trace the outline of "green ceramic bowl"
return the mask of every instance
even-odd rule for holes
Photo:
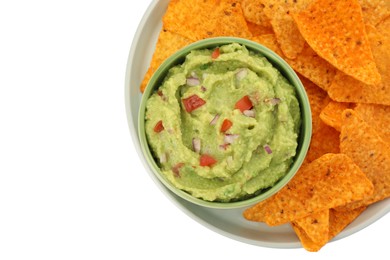
[[[168,58],[163,63],[152,76],[143,94],[139,111],[138,133],[143,154],[152,171],[156,176],[168,189],[181,198],[198,205],[212,208],[227,209],[247,207],[268,198],[277,192],[288,183],[298,170],[303,162],[310,144],[312,128],[310,104],[304,88],[299,78],[290,66],[280,57],[272,51],[264,46],[252,41],[240,38],[228,37],[218,37],[198,41],[183,48]],[[264,192],[254,197],[244,200],[229,202],[213,202],[207,201],[194,197],[188,193],[177,188],[170,183],[163,175],[150,150],[145,131],[145,112],[146,102],[151,94],[158,88],[165,77],[169,69],[184,62],[185,57],[193,50],[198,49],[210,49],[234,42],[244,45],[249,49],[261,54],[267,58],[270,63],[281,72],[284,77],[295,87],[298,101],[299,101],[301,113],[301,125],[300,134],[298,140],[298,146],[294,161],[286,175],[278,181],[275,185]]]

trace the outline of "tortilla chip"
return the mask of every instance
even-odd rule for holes
[[[341,126],[342,117],[342,113],[345,109],[352,108],[353,104],[351,103],[343,103],[334,101],[330,101],[325,108],[321,111],[320,116],[321,119],[324,123],[340,132]]]
[[[145,75],[140,87],[141,92],[145,92],[144,91],[151,77],[165,59],[166,59],[171,55],[183,47],[191,43],[192,41],[175,33],[170,32],[165,30],[161,30],[159,36],[156,46],[155,51],[152,57],[152,60],[148,70]]]
[[[377,105],[371,104],[357,104],[356,108],[354,109],[357,113],[370,127],[374,128],[376,132],[386,143],[390,145],[390,106]]]
[[[303,247],[308,251],[312,252],[316,252],[320,250],[324,245],[335,237],[342,231],[360,215],[367,207],[362,207],[351,210],[348,210],[342,206],[338,208],[345,210],[338,210],[332,209],[321,211],[317,213],[314,213],[305,218],[308,226],[305,228],[296,222],[298,221],[292,222],[292,226],[295,232],[299,238],[301,242]],[[310,224],[310,220],[314,222],[311,226]],[[315,219],[319,222],[315,224]]]
[[[321,121],[319,116],[324,107],[326,106],[329,101],[327,97],[327,93],[323,90],[307,79],[306,78],[299,75],[299,77],[306,91],[307,95],[308,96],[311,109],[312,119],[312,132],[315,133],[317,132],[321,125]]]
[[[272,27],[270,21],[270,20],[265,14],[264,9],[265,5],[263,4],[263,0],[242,0],[241,5],[245,19],[250,22],[263,27],[268,28],[272,31]]]
[[[313,132],[309,149],[306,156],[305,160],[311,162],[315,160],[325,154],[330,153],[339,153],[340,151],[339,144],[340,146],[340,140],[339,138],[340,134],[338,131],[319,120],[320,121],[319,128],[316,132]]]
[[[311,109],[312,119],[312,136],[310,145],[305,161],[309,162],[313,161],[318,158],[327,153],[339,153],[339,134],[336,130],[329,126],[323,123],[320,117],[320,113],[327,105],[331,100],[323,90],[310,81],[303,77],[299,75],[302,83],[304,85],[306,92],[308,96]]]
[[[329,238],[328,239],[329,227],[329,208],[321,211],[313,213],[306,217],[292,222],[292,225],[302,244],[305,249],[309,251],[317,251],[324,245],[328,242]]]
[[[250,38],[252,35],[247,26],[239,1],[235,0],[222,0],[218,1],[214,0],[172,0],[169,4],[166,12],[163,18],[163,28],[167,30],[181,35],[194,41],[212,37],[223,36],[232,36],[246,38]]]
[[[302,51],[297,57],[296,59],[285,59],[293,69],[301,74],[313,82],[318,86],[326,91],[332,82],[337,70],[332,65],[322,58],[316,53],[315,54],[314,50],[306,43]]]
[[[375,26],[385,19],[390,16],[390,8],[389,1],[381,0],[359,0],[359,2],[361,6],[364,22],[373,26]]]
[[[374,185],[374,193],[370,196],[365,197],[362,201],[356,202],[349,205],[349,208],[357,208],[362,206],[366,206],[390,196],[390,148],[389,144],[385,143],[372,127],[362,120],[354,110],[346,109],[342,115],[342,123],[340,139],[340,148],[341,152],[349,156],[360,168],[367,176]]]
[[[280,49],[278,43],[274,34],[266,34],[258,36],[252,38],[251,40],[259,43],[270,49],[280,56],[283,57],[283,54]]]
[[[330,209],[329,216],[329,235],[328,233],[329,240],[333,239],[335,237],[360,215],[360,214],[367,208],[363,206],[352,210],[343,210],[339,211],[334,209]]]
[[[301,10],[314,0],[291,1],[269,0],[263,0],[261,1],[264,5],[264,12],[270,20],[272,27],[277,39],[281,49],[286,57],[290,59],[295,59],[302,50],[304,46],[305,40],[301,35],[291,15],[295,11]]]
[[[316,53],[334,66],[348,75],[367,84],[380,84],[381,77],[376,66],[367,36],[360,6],[357,0],[332,1],[326,0],[317,0],[305,10],[293,15],[300,32],[304,38]]]
[[[368,35],[371,45],[372,52],[379,71],[382,77],[382,81],[379,85],[370,86],[359,81],[341,72],[337,73],[328,91],[329,96],[334,100],[341,102],[371,103],[376,104],[390,105],[390,75],[389,71],[390,65],[390,38],[384,37],[383,32],[371,26],[366,26]],[[383,30],[387,28],[385,27],[380,29]]]
[[[291,225],[294,231],[298,237],[304,249],[305,249],[310,252],[316,252],[320,250],[323,246],[324,245],[315,242],[308,236],[304,229],[299,226],[293,222],[292,221]]]
[[[360,200],[373,193],[373,185],[361,170],[352,161],[349,157],[343,154],[326,154],[314,161],[303,166],[289,183],[280,191],[272,197],[245,210],[243,214],[246,219],[253,221],[261,221],[266,223],[271,226],[279,225],[305,217],[315,212],[344,205],[353,201]]]

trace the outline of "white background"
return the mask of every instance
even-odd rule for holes
[[[85,0],[51,1],[14,1],[0,1],[0,259],[153,259],[158,256],[164,259],[260,259],[266,257],[310,259],[366,258],[378,256],[388,256],[390,221],[390,214],[350,237],[328,244],[318,253],[309,253],[302,249],[274,249],[257,247],[232,240],[207,229],[190,218],[170,202],[155,185],[141,164],[132,142],[127,123],[124,101],[124,82],[127,59],[131,44],[138,25],[150,1],[89,1]]]

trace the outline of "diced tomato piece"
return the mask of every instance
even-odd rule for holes
[[[154,128],[154,132],[158,133],[164,130],[164,126],[163,125],[162,120],[161,120],[157,122]]]
[[[220,49],[218,48],[216,48],[212,53],[211,57],[213,58],[211,59],[217,59],[219,57],[220,53]]]
[[[186,110],[189,113],[205,104],[206,102],[206,101],[194,94],[194,95],[191,96],[187,98],[182,100]]]
[[[216,160],[211,156],[206,154],[202,154],[204,155],[201,155],[200,160],[200,166],[211,166],[217,162],[217,160]]]
[[[181,169],[184,165],[184,163],[180,163],[176,164],[176,165],[172,167],[172,170],[175,176],[176,177],[180,177],[180,167]]]
[[[235,109],[239,109],[242,112],[246,110],[250,110],[253,106],[253,105],[248,95],[247,95],[243,97],[238,101],[237,101],[235,105]]]
[[[220,131],[222,132],[226,132],[229,128],[230,129],[233,124],[229,119],[225,119],[222,124],[221,127]]]

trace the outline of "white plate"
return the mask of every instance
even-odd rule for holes
[[[223,210],[204,208],[190,203],[178,197],[165,188],[153,174],[142,154],[137,132],[138,112],[141,96],[139,89],[140,84],[149,65],[162,24],[161,21],[170,0],[154,0],[149,6],[140,23],[137,31],[134,37],[128,60],[125,83],[125,95],[126,109],[130,131],[135,147],[146,170],[159,188],[174,204],[195,220],[218,233],[239,241],[251,244],[265,247],[286,248],[293,248],[302,247],[290,225],[286,225],[275,227],[269,227],[262,223],[249,222],[242,217],[242,209],[238,210]],[[370,225],[390,211],[390,198],[370,206],[352,223],[333,240],[344,238]]]

